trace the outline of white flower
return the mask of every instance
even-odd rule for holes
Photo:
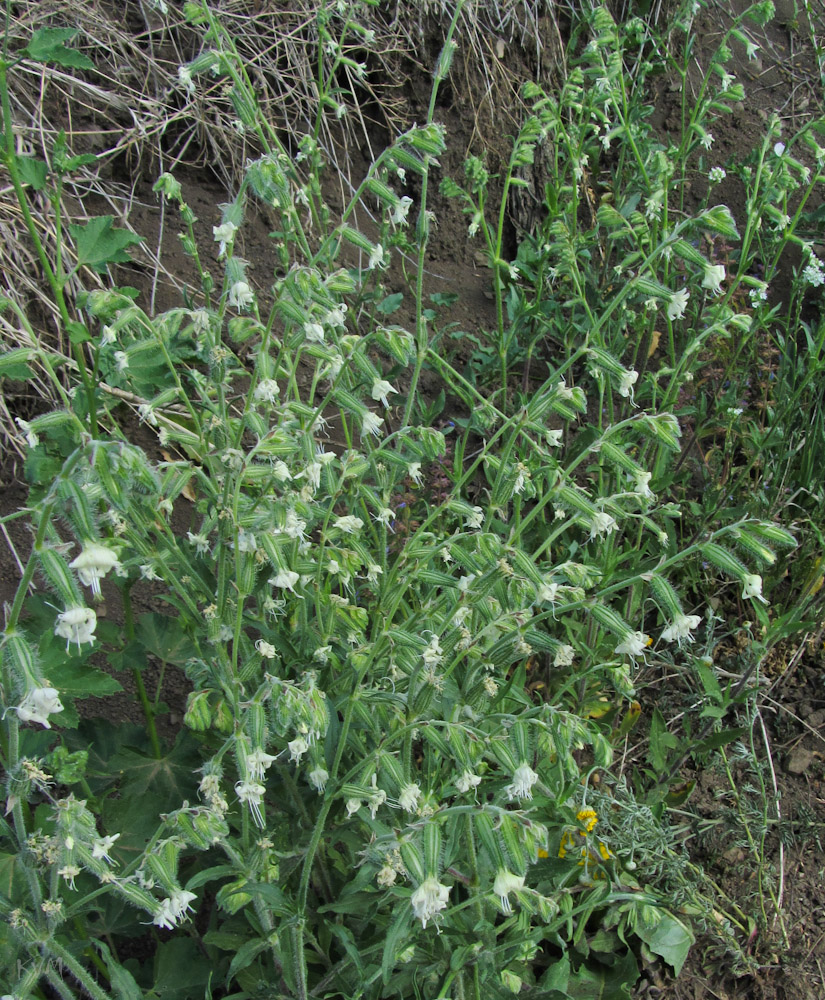
[[[693,641],[691,631],[697,627],[701,621],[701,616],[697,615],[687,615],[681,614],[676,616],[672,624],[662,631],[662,640],[669,642],[676,641],[680,642],[683,638],[689,642]]]
[[[244,310],[253,305],[255,299],[254,294],[249,284],[244,281],[237,281],[231,287],[228,297],[228,304],[232,307],[239,310]]]
[[[758,52],[758,46],[750,40],[747,40],[746,45],[746,54],[749,60],[755,59]]]
[[[346,312],[348,308],[346,304],[341,304],[326,312],[323,318],[324,325],[334,328],[345,328],[346,324]]]
[[[329,774],[327,770],[321,766],[317,766],[308,775],[309,781],[312,787],[316,789],[319,793],[323,794],[327,782],[329,778]]]
[[[381,432],[383,423],[383,419],[368,410],[362,415],[361,422],[361,437],[363,438],[369,435],[378,436]]]
[[[195,894],[182,890],[175,890],[170,897],[161,901],[153,921],[154,924],[164,929],[173,929],[191,908],[190,902],[197,898]]]
[[[300,763],[301,757],[308,751],[309,746],[307,742],[302,736],[298,736],[293,740],[288,742],[287,746],[290,752],[290,762]]]
[[[404,196],[400,200],[394,209],[391,215],[391,219],[392,223],[400,225],[406,225],[409,210],[413,203],[412,197]]]
[[[373,249],[370,255],[368,265],[368,269],[373,269],[382,265],[385,261],[385,256],[383,247],[380,245],[376,245]]]
[[[346,803],[346,810],[348,818],[357,813],[363,804],[362,800],[358,798],[349,798]]]
[[[410,462],[407,467],[407,473],[411,480],[418,485],[422,485],[423,479],[421,472],[421,462]]]
[[[460,778],[456,779],[456,787],[459,792],[466,794],[471,788],[477,788],[482,780],[480,776],[468,770],[464,770]]]
[[[262,657],[266,659],[274,659],[276,655],[276,647],[263,639],[259,639],[255,644],[256,648]]]
[[[187,536],[189,542],[196,547],[196,553],[200,555],[208,553],[209,549],[209,540],[204,534],[198,534],[188,531]]]
[[[636,657],[643,656],[649,642],[649,637],[644,633],[640,631],[636,631],[631,633],[614,648],[617,655],[626,655],[635,661]]]
[[[713,134],[709,132],[705,132],[700,139],[700,144],[706,149],[710,149],[711,145],[713,144],[714,138]]]
[[[266,378],[260,381],[256,387],[253,394],[254,398],[259,401],[263,401],[271,403],[275,402],[279,394],[279,387],[277,382],[273,379]]]
[[[249,781],[239,781],[235,786],[235,791],[240,802],[248,804],[258,827],[263,828],[264,822],[260,807],[265,793],[265,787],[257,782]]]
[[[254,534],[241,528],[238,533],[237,546],[239,552],[244,553],[255,553],[257,550],[257,541]]]
[[[406,812],[414,813],[417,809],[419,800],[422,794],[421,789],[417,783],[409,783],[402,788],[398,799],[399,806]]]
[[[480,211],[475,211],[468,228],[468,234],[470,238],[474,237],[477,233],[483,218]]]
[[[70,642],[75,642],[79,648],[82,644],[94,642],[94,634],[96,627],[96,615],[93,610],[85,607],[74,607],[66,610],[58,615],[54,631],[57,636],[67,639],[66,650],[68,654]]]
[[[726,276],[726,271],[723,264],[717,265],[708,265],[705,267],[704,276],[702,283],[702,287],[709,290],[711,294],[716,295],[720,294],[721,290],[721,284]]]
[[[541,583],[537,590],[537,600],[542,603],[553,603],[557,600],[558,590],[558,584],[554,583]]]
[[[531,477],[531,475],[528,469],[523,463],[519,462],[516,467],[517,473],[513,488],[513,493],[518,495],[522,493]]]
[[[377,782],[376,775],[372,775],[372,790],[367,803],[372,819],[375,819],[378,810],[382,804],[386,801],[387,795],[385,790],[377,787]]]
[[[346,533],[351,534],[358,532],[363,526],[363,520],[353,515],[344,515],[336,518],[332,526]]]
[[[612,516],[604,512],[598,512],[591,518],[590,531],[590,540],[602,535],[609,534],[618,529],[618,524]]]
[[[560,447],[563,439],[563,432],[562,428],[557,430],[548,430],[545,435],[546,442],[549,447]]]
[[[726,176],[726,171],[721,166],[714,166],[709,170],[708,179],[711,183],[720,183]]]
[[[414,916],[421,919],[422,927],[426,928],[427,922],[447,907],[450,888],[442,884],[433,876],[429,876],[419,886],[411,896],[411,903]]]
[[[227,244],[232,243],[234,239],[234,235],[238,228],[233,222],[229,221],[217,226],[213,226],[213,239],[219,243],[219,250],[218,259],[222,258],[226,252]]]
[[[398,391],[388,381],[381,379],[376,379],[373,383],[371,391],[371,396],[373,400],[378,401],[380,400],[385,408],[389,407],[388,398],[388,394],[392,393],[396,395]]]
[[[762,579],[760,575],[754,574],[745,574],[743,578],[743,588],[742,599],[755,598],[765,604],[769,603],[762,595]]]
[[[115,351],[113,355],[115,361],[117,373],[121,373],[127,370],[129,366],[128,354],[123,351]]]
[[[517,892],[522,890],[524,886],[525,878],[514,874],[506,869],[500,869],[497,874],[493,886],[493,893],[499,897],[502,909],[505,914],[510,914],[512,909],[509,899],[510,892]]]
[[[689,293],[685,288],[672,294],[671,299],[666,310],[666,315],[670,321],[683,318],[689,297]]]
[[[784,153],[786,148],[785,144],[781,142],[777,142],[774,146],[774,153],[777,157],[781,157]]]
[[[36,433],[31,428],[28,422],[16,416],[15,421],[23,432],[26,438],[26,441],[29,448],[35,448],[39,443],[39,439]]]
[[[90,586],[94,595],[99,597],[101,592],[100,587],[100,580],[104,578],[110,570],[119,568],[120,564],[116,553],[102,544],[94,542],[87,542],[80,553],[70,564],[70,568],[75,569],[82,584],[86,586]]]
[[[538,775],[526,762],[522,762],[517,768],[513,776],[513,782],[504,789],[510,801],[515,798],[522,799],[532,799],[532,787],[538,780]]]
[[[63,712],[63,707],[58,696],[58,692],[55,688],[47,686],[28,689],[22,704],[16,710],[19,720],[24,723],[31,722],[36,722],[47,728],[51,728],[48,718],[49,715]]]
[[[645,471],[639,471],[634,474],[636,480],[633,492],[642,497],[650,499],[656,498],[649,486],[652,477],[652,473]]]
[[[483,526],[484,520],[484,514],[483,509],[479,506],[474,506],[469,514],[466,515],[465,522],[465,527],[471,530],[478,530]]]
[[[261,748],[258,748],[250,754],[246,756],[246,764],[249,770],[252,781],[259,781],[263,780],[265,773],[277,758],[275,756],[268,754]]]
[[[269,581],[271,586],[289,590],[294,592],[294,586],[300,578],[297,572],[282,569],[273,577]]]
[[[625,398],[633,398],[633,387],[638,380],[639,374],[636,370],[632,370],[622,373],[618,390],[619,395]]]
[[[395,515],[393,510],[389,508],[382,508],[375,516],[376,521],[382,524],[392,532],[392,522],[394,521]]]
[[[120,837],[120,832],[113,835],[95,839],[92,848],[92,857],[96,859],[103,859],[110,863],[113,863],[112,859],[109,854],[116,840]]]
[[[554,658],[553,665],[557,667],[569,666],[573,664],[575,651],[571,645],[563,644],[558,647]]]
[[[320,343],[324,341],[325,334],[323,326],[319,323],[311,322],[307,321],[304,325],[304,333],[307,341],[313,343]]]
[[[190,97],[194,95],[196,88],[192,78],[190,67],[183,65],[179,65],[177,74],[179,85],[183,88]]]
[[[81,873],[81,869],[75,865],[67,865],[57,871],[57,875],[65,879],[72,890],[75,891],[75,878]]]

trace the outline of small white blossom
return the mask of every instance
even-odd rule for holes
[[[382,266],[385,262],[385,255],[383,247],[380,245],[376,245],[373,249],[370,255],[368,265],[368,269],[372,270],[372,269]]]
[[[219,243],[219,248],[218,259],[222,258],[226,254],[227,245],[232,243],[234,239],[234,235],[238,228],[233,222],[229,221],[217,226],[213,226],[213,239]]]
[[[289,590],[294,592],[294,586],[299,580],[299,574],[294,571],[286,570],[282,569],[273,577],[269,581],[272,586],[277,588]]]
[[[115,351],[113,356],[116,366],[117,373],[122,373],[128,369],[129,363],[128,354],[123,351]]]
[[[75,569],[82,584],[86,586],[90,586],[94,595],[99,597],[101,592],[100,585],[100,580],[104,578],[111,569],[120,569],[120,563],[116,553],[102,544],[94,542],[87,542],[80,553],[70,564],[70,568]]]
[[[78,648],[83,644],[94,642],[94,635],[97,621],[95,612],[91,609],[84,607],[73,607],[66,610],[58,615],[54,630],[55,634],[67,640],[66,647],[67,654],[71,642],[77,643]]]
[[[253,395],[256,400],[270,403],[274,403],[277,399],[279,394],[279,387],[277,382],[273,379],[266,378],[261,380],[255,388]]]
[[[450,888],[438,882],[434,876],[430,876],[422,882],[412,895],[411,902],[414,916],[422,921],[422,928],[426,928],[428,922],[446,907],[449,896]]]
[[[617,655],[626,655],[635,661],[636,657],[643,657],[646,649],[649,643],[649,636],[639,630],[631,633],[614,648]]]
[[[35,448],[39,443],[39,439],[36,433],[31,428],[28,422],[16,416],[15,420],[18,425],[25,436],[27,444],[29,448]]]
[[[478,787],[482,780],[480,776],[468,770],[464,770],[462,774],[456,781],[456,787],[460,793],[465,794],[472,788]]]
[[[398,799],[399,807],[406,812],[414,813],[418,806],[422,793],[421,789],[417,783],[409,783],[402,788]]]
[[[184,65],[180,65],[177,72],[178,82],[182,89],[184,89],[189,97],[195,94],[196,88],[192,76],[190,68]]]
[[[639,374],[637,370],[629,370],[622,374],[618,390],[619,395],[625,398],[633,399],[633,387],[638,380]]]
[[[700,144],[706,149],[710,149],[714,141],[714,137],[712,133],[706,132],[700,137]]]
[[[254,294],[249,284],[244,281],[237,281],[231,286],[228,297],[228,302],[229,306],[240,311],[244,310],[252,306],[255,300]]]
[[[332,526],[346,533],[351,534],[359,532],[363,526],[363,520],[353,515],[344,515],[336,518]]]
[[[357,813],[363,804],[362,800],[358,798],[349,798],[346,803],[346,810],[348,818]]]
[[[563,440],[563,430],[559,429],[557,430],[549,430],[545,433],[545,437],[548,447],[560,447]]]
[[[381,433],[383,423],[383,419],[378,416],[371,411],[367,410],[362,416],[361,421],[361,439],[370,435],[377,436]]]
[[[777,142],[774,146],[773,152],[777,157],[781,157],[784,153],[786,148],[785,144],[781,142]]]
[[[260,807],[265,793],[265,787],[259,783],[252,781],[239,781],[235,786],[235,791],[240,802],[248,804],[257,825],[262,828],[265,826]]]
[[[306,340],[311,343],[323,343],[325,336],[324,328],[320,323],[307,321],[304,325],[304,332]]]
[[[113,861],[109,853],[117,839],[120,837],[120,832],[113,835],[95,839],[92,848],[92,857],[96,859],[103,859],[112,865]]]
[[[605,512],[598,512],[593,515],[590,525],[590,540],[600,536],[611,533],[617,530],[618,525],[615,519],[610,515]]]
[[[701,622],[701,616],[697,615],[687,615],[681,614],[676,616],[673,622],[662,633],[662,639],[667,642],[686,640],[689,642],[693,641],[691,633]]]
[[[558,590],[558,584],[554,583],[541,583],[537,589],[537,600],[542,603],[553,603],[557,600]]]
[[[400,225],[406,225],[408,220],[408,214],[413,202],[412,198],[404,195],[400,200],[394,209],[391,215],[391,220],[393,224]]]
[[[743,586],[742,599],[755,598],[764,604],[768,604],[768,602],[762,595],[762,579],[760,575],[756,574],[745,574],[743,578]]]
[[[389,407],[388,398],[388,393],[397,394],[398,390],[393,387],[388,381],[381,379],[376,379],[373,383],[371,391],[371,396],[373,400],[380,401],[385,408]]]
[[[37,723],[47,728],[51,728],[48,718],[49,715],[60,713],[64,710],[56,689],[47,685],[35,688],[29,688],[20,706],[15,709],[19,720],[24,723],[31,722]]]
[[[509,893],[516,892],[523,890],[525,878],[514,874],[506,869],[500,869],[497,874],[493,886],[493,893],[499,897],[502,910],[506,915],[512,913],[512,908],[509,899]]]
[[[266,659],[274,659],[276,655],[276,650],[275,646],[263,639],[259,639],[255,644],[256,648],[261,656]]]
[[[522,799],[532,799],[532,788],[538,780],[538,775],[526,762],[522,762],[517,768],[514,774],[512,783],[505,788],[505,792],[510,800],[515,798]]]
[[[386,863],[379,871],[376,877],[377,884],[383,888],[391,887],[395,882],[397,878],[397,871],[390,865]]]
[[[465,527],[471,530],[478,530],[483,526],[484,520],[484,513],[482,508],[478,506],[474,506],[469,514],[466,515],[465,522]]]
[[[649,499],[654,499],[655,495],[649,486],[652,477],[652,473],[645,471],[640,471],[635,474],[635,484],[633,492],[642,497]]]
[[[266,772],[275,761],[276,757],[266,753],[262,748],[258,748],[246,756],[246,764],[249,769],[250,776],[253,781],[262,781]]]
[[[726,270],[722,263],[717,265],[706,265],[702,283],[702,287],[709,290],[711,294],[716,295],[721,294],[721,284],[726,276]]]
[[[209,552],[209,539],[203,534],[198,534],[188,531],[187,534],[188,541],[195,546],[197,555],[202,555]]]
[[[325,791],[326,784],[329,778],[329,774],[326,769],[319,765],[309,772],[308,778],[311,786],[321,794]]]
[[[561,644],[558,648],[555,654],[553,664],[556,667],[572,666],[574,660],[574,656],[575,652],[574,647],[568,644]]]
[[[300,763],[302,756],[308,751],[309,746],[306,740],[301,735],[287,744],[290,754],[290,762]]]
[[[721,166],[714,166],[709,170],[708,179],[711,183],[720,183],[726,176],[726,171]]]
[[[689,292],[685,289],[673,293],[666,310],[667,318],[672,321],[683,318],[689,297]]]

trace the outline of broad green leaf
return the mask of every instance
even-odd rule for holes
[[[47,169],[47,165],[44,161],[32,156],[19,155],[14,158],[22,181],[36,191],[42,190],[46,185]]]
[[[231,962],[229,970],[227,974],[226,983],[229,985],[234,975],[239,971],[249,966],[260,953],[267,949],[268,944],[265,940],[257,939],[247,941],[238,949]]]
[[[631,988],[638,978],[638,966],[632,953],[627,951],[610,966],[598,964],[584,964],[569,976],[567,992],[571,1000],[620,1000],[631,995]]]
[[[157,613],[149,613],[142,616],[137,623],[136,636],[146,649],[160,660],[178,665],[183,665],[197,655],[197,649],[177,619]]]
[[[44,63],[54,63],[63,67],[72,68],[95,69],[94,63],[84,54],[74,49],[67,48],[65,43],[75,38],[78,33],[77,29],[61,28],[41,28],[34,32],[30,42],[23,51],[24,55],[37,62]]]
[[[156,977],[154,987],[149,996],[153,995],[163,1000],[190,1000],[204,996],[204,988],[210,977],[212,970],[194,940],[189,937],[178,936],[158,946],[156,962]]]
[[[115,229],[112,224],[114,220],[114,216],[101,216],[92,219],[84,225],[70,225],[69,229],[76,242],[78,261],[79,265],[87,265],[100,273],[105,273],[108,264],[129,262],[132,260],[125,248],[143,242],[141,237],[122,229]]]
[[[16,380],[23,380],[31,377],[31,370],[28,363],[34,353],[30,348],[17,348],[0,353],[0,376]]]
[[[690,948],[694,941],[693,935],[687,926],[667,911],[661,911],[661,919],[652,927],[645,927],[641,921],[637,922],[636,933],[648,946],[651,950],[663,958],[667,963],[673,967],[675,975],[678,976],[687,957]]]

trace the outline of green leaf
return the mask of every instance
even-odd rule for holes
[[[31,370],[27,362],[32,357],[34,352],[28,348],[17,348],[12,350],[0,352],[0,376],[16,380],[23,380],[31,377]]]
[[[624,955],[619,956],[611,966],[600,965],[583,965],[570,975],[567,988],[568,996],[573,1000],[620,1000],[631,995],[631,988],[638,978],[638,967],[632,952],[627,951]]]
[[[191,998],[204,996],[204,988],[209,980],[212,970],[193,939],[188,937],[175,937],[159,946],[156,961],[156,977],[153,994],[162,1000],[191,1000]]]
[[[34,61],[42,63],[53,63],[65,67],[72,68],[95,69],[94,63],[84,54],[76,50],[67,48],[65,43],[75,38],[78,33],[77,29],[59,28],[42,28],[34,32],[30,42],[23,51],[23,54]]]
[[[375,308],[382,316],[388,316],[395,312],[400,306],[403,300],[403,293],[395,293],[385,297]]]
[[[650,741],[648,755],[651,764],[657,773],[662,773],[666,768],[667,749],[674,749],[679,745],[676,738],[668,732],[666,723],[658,708],[653,711],[650,729]]]
[[[387,933],[384,945],[382,961],[382,980],[385,985],[389,983],[394,968],[396,964],[396,957],[408,933],[410,922],[411,911],[406,905],[400,904],[395,918]]]
[[[197,649],[177,619],[157,613],[149,613],[142,616],[137,623],[136,636],[146,649],[160,660],[177,665],[182,665],[197,655]]]
[[[653,951],[673,967],[675,975],[678,976],[687,957],[690,948],[694,941],[693,935],[689,928],[674,916],[666,911],[661,911],[661,919],[652,927],[645,927],[641,921],[637,922],[636,933],[648,946]]]
[[[84,323],[77,321],[69,321],[66,326],[70,341],[73,345],[88,342],[92,339],[88,329]]]
[[[19,155],[14,158],[22,181],[36,191],[40,191],[46,186],[47,168],[46,162],[33,156],[27,156]]]
[[[126,252],[126,248],[143,241],[141,237],[122,229],[115,229],[112,224],[114,220],[114,216],[102,216],[91,219],[86,225],[70,225],[69,229],[76,242],[77,247],[78,265],[87,265],[100,273],[105,273],[108,264],[129,262],[133,259]]]
[[[107,945],[102,940],[93,940],[93,944],[101,954],[107,966],[111,989],[118,1000],[143,1000],[143,994],[134,978],[111,953]]]
[[[266,940],[256,939],[247,941],[238,949],[231,962],[226,980],[227,985],[229,985],[234,975],[239,971],[249,966],[259,954],[265,950],[268,946]]]

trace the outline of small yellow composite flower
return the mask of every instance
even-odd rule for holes
[[[589,833],[594,829],[598,821],[598,817],[594,809],[586,808],[581,810],[576,814],[576,818],[581,822],[584,827],[586,832]]]

